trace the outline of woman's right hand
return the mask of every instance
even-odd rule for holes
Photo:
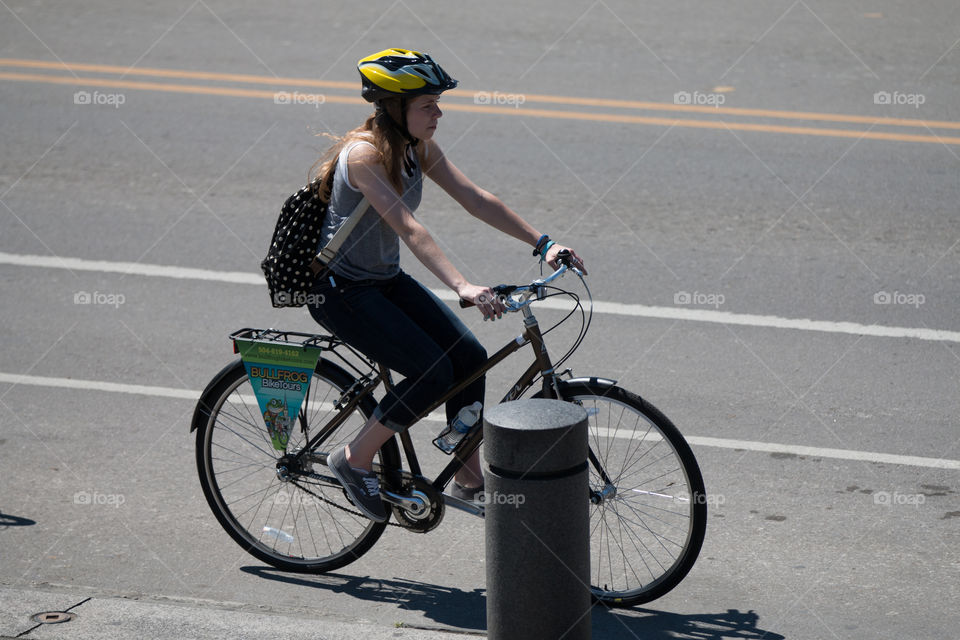
[[[502,317],[506,307],[501,299],[495,294],[491,288],[474,285],[468,283],[461,288],[457,293],[461,300],[464,300],[475,305],[481,312],[485,320],[494,320]]]

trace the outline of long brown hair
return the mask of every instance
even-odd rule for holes
[[[402,193],[402,182],[401,175],[407,142],[407,138],[401,131],[399,123],[405,122],[405,102],[401,97],[381,100],[375,113],[368,117],[363,125],[350,131],[336,141],[310,169],[310,181],[324,202],[328,202],[331,196],[335,165],[342,150],[346,145],[356,140],[365,140],[372,143],[377,150],[391,183],[398,193]],[[422,163],[423,145],[416,145]]]

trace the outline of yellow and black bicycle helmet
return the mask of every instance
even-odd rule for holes
[[[382,99],[394,97],[411,97],[426,94],[438,94],[456,87],[458,82],[447,74],[429,55],[407,49],[393,48],[370,55],[358,61],[358,69],[362,78],[362,97],[369,102],[376,102]]]

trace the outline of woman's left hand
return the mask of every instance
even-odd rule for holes
[[[573,266],[582,271],[585,276],[588,273],[581,258],[576,253],[572,248],[555,243],[547,250],[547,254],[545,260],[552,268],[556,269],[560,266],[557,260],[557,256],[561,251],[566,250],[569,252],[572,258]]]

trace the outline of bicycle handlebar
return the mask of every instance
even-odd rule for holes
[[[536,293],[542,287],[560,277],[569,269],[574,271],[581,279],[583,275],[580,270],[573,266],[572,256],[568,250],[562,250],[557,255],[557,259],[560,265],[551,275],[534,281],[528,285],[507,285],[503,284],[490,287],[503,302],[508,312],[516,312],[530,304],[531,295],[526,295],[522,301],[513,300],[510,296],[518,292],[527,292]],[[476,305],[472,302],[460,298],[459,304],[461,308],[468,308]]]

